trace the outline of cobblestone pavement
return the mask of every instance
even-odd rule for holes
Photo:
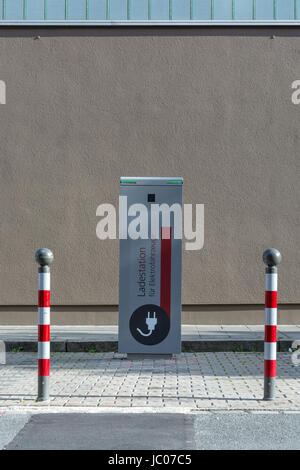
[[[214,353],[185,353],[169,359],[164,358],[150,359],[132,359],[117,353],[91,353],[51,353],[51,378],[50,387],[51,397],[50,406],[65,407],[132,407],[150,407],[161,410],[170,407],[178,409],[201,410],[284,410],[289,411],[300,410],[300,366],[296,367],[292,362],[291,353],[279,353],[277,364],[277,399],[273,402],[263,401],[263,353],[218,352]],[[17,353],[7,353],[7,363],[0,366],[0,408],[5,409],[13,407],[40,407],[46,405],[36,402],[37,384],[37,355],[33,353]]]

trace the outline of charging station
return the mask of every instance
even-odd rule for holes
[[[182,235],[178,236],[178,226],[182,227],[182,220],[171,206],[182,209],[182,192],[183,178],[172,178],[120,177],[120,195],[125,197],[120,197],[120,252],[119,287],[119,352],[130,354],[176,354],[181,352],[181,289],[182,267]],[[140,229],[140,236],[133,238],[130,234],[130,225],[140,209],[145,216],[139,220],[144,223],[144,227]],[[164,219],[159,208],[162,204],[171,208],[169,220]]]

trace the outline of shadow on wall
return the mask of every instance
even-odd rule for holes
[[[19,37],[37,39],[45,37],[100,37],[120,37],[124,36],[128,37],[159,36],[165,37],[200,36],[224,36],[266,37],[270,36],[287,37],[300,37],[300,28],[291,26],[242,26],[244,27],[233,26],[223,27],[210,25],[210,26],[146,26],[133,27],[127,26],[122,27],[116,26],[100,26],[96,27],[88,26],[84,27],[74,26],[47,26],[39,27],[29,26],[23,27],[1,26],[0,33],[0,37]]]

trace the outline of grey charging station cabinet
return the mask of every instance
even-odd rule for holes
[[[174,227],[175,213],[171,209],[169,223],[163,220],[161,211],[156,219],[155,232],[151,222],[151,206],[164,204],[170,207],[174,204],[182,210],[182,192],[183,178],[171,178],[121,177],[120,184],[120,196],[127,196],[120,199],[120,223],[123,227],[120,231],[119,309],[119,352],[130,354],[177,354],[181,352],[181,296],[182,262],[182,236],[178,237],[178,233]],[[133,238],[129,236],[131,221],[137,217],[131,214],[130,207],[137,208],[136,204],[142,204],[146,207],[147,221],[147,237],[143,231],[143,238]]]

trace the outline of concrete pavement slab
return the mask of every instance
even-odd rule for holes
[[[264,325],[182,325],[182,351],[233,351],[240,350],[249,351],[253,350],[262,351],[264,338]],[[118,347],[117,343],[118,327],[114,325],[98,326],[63,326],[51,325],[51,347],[53,352],[79,352],[83,351],[116,352]],[[0,340],[5,341],[7,351],[16,351],[21,350],[29,352],[37,350],[37,326],[0,326]],[[300,339],[300,325],[278,325],[278,350],[287,350],[291,345],[293,341]]]
[[[42,450],[46,449],[59,450],[69,449],[140,450],[190,450],[194,449],[205,450],[276,450],[299,450],[300,413],[291,412],[265,411],[243,412],[231,410],[229,413],[220,409],[215,402],[214,410],[189,413],[175,413],[148,412],[147,407],[137,413],[128,413],[129,408],[123,407],[123,412],[84,413],[75,411],[62,413],[51,413],[43,412],[30,415],[7,413],[6,423],[11,431],[6,436],[6,449],[11,450]],[[152,464],[145,461],[137,465],[143,468]]]
[[[22,413],[8,414],[3,411],[0,415],[0,450],[10,443],[18,433],[24,426],[29,420],[31,415],[26,413]]]

